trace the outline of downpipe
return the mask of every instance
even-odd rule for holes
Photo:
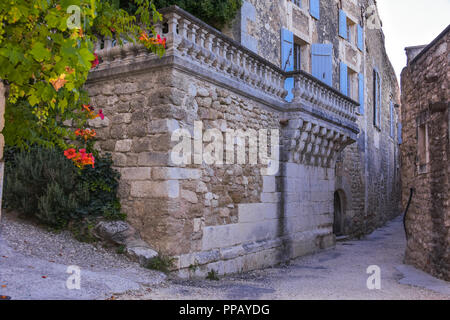
[[[403,222],[406,239],[407,241],[408,239],[408,234],[406,226],[406,221],[407,215],[410,205],[412,201],[412,200],[415,190],[414,188],[410,188],[410,194],[406,209],[405,210],[403,217]]]

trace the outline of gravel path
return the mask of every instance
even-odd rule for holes
[[[285,299],[391,299],[399,300],[408,299],[450,299],[450,283],[430,277],[411,267],[402,265],[405,242],[401,216],[362,240],[338,243],[336,248],[294,260],[287,266],[283,266],[231,276],[222,277],[219,281],[198,280],[192,281],[171,280],[147,292],[138,291],[131,294],[121,295],[121,299],[225,299],[230,300],[253,299],[266,299],[270,300]],[[381,270],[381,290],[368,290],[366,283],[369,276],[366,271],[370,265],[378,265]],[[425,287],[436,289],[437,291],[426,290]]]
[[[14,214],[3,212],[0,227],[0,295],[6,295],[14,299],[105,299],[130,290],[142,290],[160,283],[167,278],[164,274],[142,268],[136,263],[130,261],[126,256],[115,253],[112,249],[103,248],[100,244],[90,244],[78,242],[68,232],[54,233],[45,230],[30,223],[17,218]],[[71,274],[67,273],[68,266],[77,266],[81,269],[80,290],[68,290],[65,283]]]

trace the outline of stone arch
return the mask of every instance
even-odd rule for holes
[[[343,236],[345,233],[345,216],[347,204],[347,198],[344,191],[341,189],[339,189],[334,192],[334,199],[333,222],[333,233],[337,236]]]

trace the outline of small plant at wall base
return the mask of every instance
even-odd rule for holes
[[[159,255],[149,260],[145,266],[148,269],[160,271],[166,273],[170,272],[170,271],[173,267],[175,260],[175,259],[169,256],[167,256],[161,253],[157,253]]]
[[[206,277],[207,280],[215,281],[219,281],[220,280],[218,276],[218,272],[216,270],[212,269],[208,272],[208,273]]]

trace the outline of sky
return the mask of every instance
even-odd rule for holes
[[[398,79],[402,70],[406,65],[406,55],[404,49],[405,47],[429,44],[450,24],[450,0],[377,0],[377,5],[385,36],[386,48],[389,58],[395,69]]]

